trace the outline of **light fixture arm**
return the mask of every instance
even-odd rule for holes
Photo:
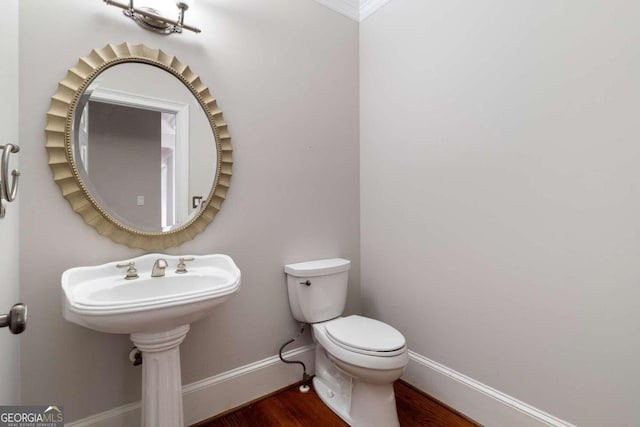
[[[187,7],[189,6],[184,3],[178,3],[177,5],[179,9],[178,21],[178,25],[182,28],[184,27],[184,21],[185,11],[189,8]]]
[[[187,3],[179,1],[177,4],[179,11],[177,20],[167,18],[161,15],[154,9],[143,7],[137,9],[134,5],[134,0],[129,0],[128,5],[115,0],[102,0],[108,5],[115,6],[123,10],[124,15],[135,21],[139,25],[147,30],[166,35],[174,33],[181,33],[183,29],[198,33],[202,32],[199,28],[184,24],[185,11],[189,8]]]

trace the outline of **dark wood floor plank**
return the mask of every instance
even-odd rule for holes
[[[272,427],[276,425],[287,426],[298,426],[298,421],[290,413],[284,405],[274,396],[270,398],[260,401],[236,411],[221,419],[232,418],[238,426],[265,427]],[[217,424],[210,424],[213,426],[217,426]]]
[[[271,427],[275,425],[280,425],[284,427],[292,427],[298,425],[298,420],[291,414],[286,405],[284,405],[275,395],[273,398],[264,400],[256,403],[251,410],[244,411],[251,422],[245,425],[260,427]]]
[[[299,393],[297,385],[250,404],[237,410],[198,424],[198,427],[345,427],[348,426],[323,403],[313,389],[308,393]],[[403,382],[399,381],[394,384],[396,400],[401,427],[477,427],[478,425],[426,395]]]
[[[477,426],[477,424],[473,423],[442,405],[428,396],[419,392],[402,382],[395,382],[394,388],[400,424],[404,427],[424,426],[435,427],[464,427]]]
[[[333,413],[320,399],[316,393],[312,390],[307,393],[303,393],[299,392],[298,388],[291,388],[276,396],[277,399],[281,401],[294,416],[298,422],[295,427],[315,427],[319,426],[326,427],[347,427],[349,426]]]

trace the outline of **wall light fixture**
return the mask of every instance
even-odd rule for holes
[[[128,5],[115,0],[102,0],[108,5],[115,6],[123,10],[123,14],[131,19],[144,29],[165,35],[176,33],[182,33],[183,29],[189,30],[199,34],[202,31],[198,28],[184,24],[185,11],[191,6],[194,0],[177,0],[175,3],[178,9],[178,18],[175,20],[165,17],[156,9],[149,7],[134,7],[134,0],[129,0]]]

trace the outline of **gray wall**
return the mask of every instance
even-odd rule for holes
[[[157,232],[161,230],[161,187],[160,183],[161,167],[161,112],[92,101],[88,103],[89,111],[89,138],[90,144],[88,152],[89,176],[91,187],[100,198],[100,203],[109,207],[109,212],[125,224],[144,231]],[[138,206],[137,196],[144,196],[144,205]]]
[[[640,3],[628,1],[469,1],[394,0],[361,25],[361,167],[362,305],[366,314],[386,320],[404,332],[412,350],[564,419],[584,426],[639,425],[640,373],[638,369],[640,310],[640,219],[640,129],[638,125],[640,53]]]
[[[174,54],[193,69],[211,89],[225,115],[234,143],[234,166],[231,189],[219,215],[201,236],[167,253],[182,254],[226,253],[233,257],[243,272],[243,285],[238,296],[216,309],[212,316],[194,324],[182,347],[183,383],[189,383],[276,354],[279,346],[298,331],[288,305],[282,264],[314,258],[340,256],[355,261],[350,280],[349,312],[358,311],[359,280],[358,73],[358,25],[310,0],[221,0],[197,3],[188,20],[204,29],[202,34],[161,37],[142,30],[123,18],[121,11],[97,1],[71,0],[51,2],[20,0],[20,106],[21,126],[23,185],[22,191],[20,268],[23,299],[30,304],[30,333],[23,338],[22,399],[24,403],[58,402],[65,405],[65,415],[69,421],[140,399],[140,370],[129,365],[126,354],[131,346],[128,336],[102,334],[65,322],[61,314],[60,275],[67,267],[90,265],[140,255],[143,251],[126,248],[99,235],[72,211],[53,181],[44,146],[44,130],[50,97],[76,59],[107,43],[142,42]],[[63,24],[51,16],[65,16]]]
[[[18,0],[11,0],[3,4],[3,16],[6,21],[0,27],[0,50],[3,62],[0,68],[0,91],[2,98],[0,105],[0,144],[12,143],[19,144],[18,133],[18,87],[17,82],[19,77],[18,66]],[[19,226],[19,202],[24,194],[19,187],[18,193],[19,197],[12,203],[6,205],[6,216],[0,220],[0,271],[2,275],[0,282],[0,314],[7,313],[10,307],[19,300],[18,292]],[[0,376],[3,380],[0,390],[0,404],[19,404],[20,385],[19,370],[19,344],[23,335],[14,336],[6,329],[0,329],[0,348],[2,352],[2,363],[0,363]],[[17,154],[12,154],[10,158],[10,170],[18,169],[18,158],[24,154],[24,150]]]

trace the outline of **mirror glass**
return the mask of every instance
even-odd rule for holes
[[[113,218],[132,229],[148,233],[169,232],[191,221],[209,197],[215,180],[218,166],[216,138],[207,114],[191,91],[176,77],[163,69],[146,63],[126,62],[106,68],[95,77],[81,95],[73,113],[72,128],[71,154],[80,178],[95,202]]]

